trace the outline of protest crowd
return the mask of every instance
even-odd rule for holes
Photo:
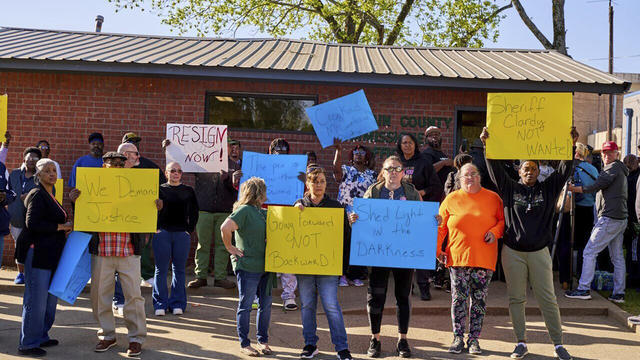
[[[492,139],[487,127],[472,144],[453,159],[443,152],[441,130],[433,125],[426,129],[424,147],[411,133],[400,136],[395,154],[383,160],[378,174],[373,154],[366,146],[335,139],[333,168],[323,169],[317,162],[315,153],[307,151],[306,171],[293,175],[304,189],[304,195],[293,203],[275,204],[267,195],[270,184],[260,177],[243,176],[243,145],[229,132],[226,145],[226,172],[196,172],[194,187],[183,183],[184,165],[171,160],[163,169],[140,153],[140,137],[130,131],[123,136],[121,145],[107,147],[100,132],[88,136],[88,154],[77,159],[67,181],[73,212],[92,190],[80,189],[80,168],[157,169],[158,197],[147,205],[157,211],[156,232],[88,232],[88,250],[91,256],[91,309],[99,328],[94,352],[105,352],[116,345],[115,314],[124,317],[128,333],[128,356],[140,356],[147,335],[145,305],[140,286],[152,286],[152,312],[155,316],[180,315],[189,311],[187,293],[207,285],[213,268],[213,286],[238,290],[236,322],[240,353],[249,356],[271,355],[269,330],[274,288],[281,287],[283,308],[288,311],[301,310],[302,330],[300,359],[310,359],[319,353],[316,319],[320,296],[338,359],[352,359],[338,293],[341,286],[368,286],[366,304],[371,336],[367,357],[380,357],[383,346],[379,337],[391,274],[396,304],[398,338],[393,350],[402,358],[413,355],[407,337],[410,328],[411,296],[414,286],[423,301],[431,300],[431,286],[451,293],[452,340],[448,352],[482,354],[480,341],[491,280],[506,281],[515,345],[510,357],[518,360],[528,354],[525,317],[526,294],[529,286],[536,298],[557,358],[572,359],[563,342],[562,324],[554,287],[554,267],[559,271],[559,280],[568,298],[590,299],[593,279],[612,273],[613,292],[609,300],[623,303],[626,286],[640,286],[640,260],[637,255],[640,206],[636,188],[639,172],[637,156],[629,155],[620,162],[618,144],[609,141],[602,145],[602,165],[587,146],[577,142],[578,132],[572,127],[573,160],[544,162],[536,160],[496,160],[487,158],[484,145]],[[22,355],[45,356],[47,347],[64,345],[50,335],[55,318],[58,298],[48,291],[68,237],[74,229],[74,217],[56,196],[58,179],[64,178],[59,165],[49,157],[52,146],[44,139],[23,151],[23,165],[10,172],[4,166],[11,137],[9,133],[0,151],[0,232],[15,239],[15,257],[19,272],[14,283],[24,285],[23,313],[18,349]],[[382,263],[365,265],[352,260],[356,227],[368,217],[357,204],[366,201],[439,203],[439,210],[431,215],[436,225],[434,263],[415,270]],[[268,216],[275,205],[291,206],[302,214],[315,210],[340,210],[342,261],[339,275],[278,273],[267,270]],[[270,157],[294,154],[285,138],[276,138],[264,152]],[[195,257],[195,280],[185,283],[192,235],[195,231],[198,241]],[[575,202],[575,241],[570,241],[570,217],[566,205]],[[249,338],[252,310],[256,310],[256,344]],[[327,184],[334,180],[338,187],[337,200],[327,195]],[[169,138],[162,143],[163,152],[174,145]],[[574,249],[578,253],[576,269],[571,270]],[[580,283],[574,290],[570,285],[574,274]],[[231,267],[236,281],[226,278]]]

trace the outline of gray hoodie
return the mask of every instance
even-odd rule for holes
[[[628,215],[627,202],[628,193],[626,176],[630,173],[626,166],[621,161],[617,160],[612,163],[606,165],[600,173],[595,183],[583,187],[583,192],[588,193],[597,192],[596,197],[596,206],[599,218],[603,216],[614,219],[623,220],[627,219]]]

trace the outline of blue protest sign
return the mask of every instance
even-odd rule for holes
[[[88,251],[88,245],[91,238],[91,234],[73,231],[68,237],[63,252],[49,288],[49,293],[73,305],[77,297],[82,291],[91,277],[91,257]]]
[[[298,178],[301,173],[304,174],[306,169],[307,155],[270,155],[244,151],[243,154],[241,184],[251,177],[258,177],[265,180],[267,191],[267,200],[266,204],[291,205],[298,199],[302,197],[304,189],[304,183]]]
[[[357,92],[314,106],[305,109],[317,136],[323,148],[333,145],[334,138],[338,138],[345,141],[378,129],[376,121],[363,90]]]
[[[439,203],[432,202],[409,201],[355,198],[353,210],[358,216],[358,220],[353,224],[352,229],[350,260],[351,265],[420,269],[434,269],[436,264],[437,222],[435,217],[438,213]]]

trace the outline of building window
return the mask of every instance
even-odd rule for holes
[[[226,125],[232,129],[239,129],[308,132],[313,132],[312,126],[305,112],[305,108],[315,105],[318,101],[313,97],[304,97],[281,95],[264,95],[217,93],[207,93],[207,106],[206,123],[211,124]]]

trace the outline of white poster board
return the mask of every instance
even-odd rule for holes
[[[224,171],[228,171],[227,129],[227,125],[183,124],[167,124],[166,138],[172,143],[166,148],[166,159],[167,163],[175,161],[181,165],[183,172],[206,172],[211,173]]]

